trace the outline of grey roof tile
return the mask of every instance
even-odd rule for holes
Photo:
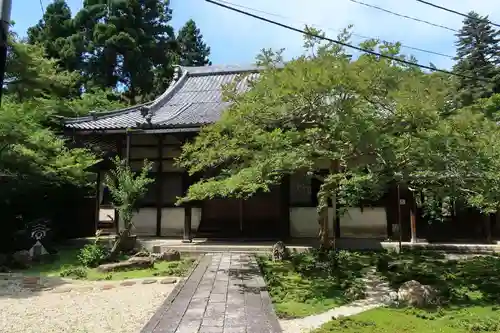
[[[152,128],[185,127],[191,128],[212,123],[218,120],[224,110],[228,107],[230,103],[223,101],[223,86],[235,82],[240,75],[247,75],[245,80],[240,81],[237,86],[237,91],[242,92],[248,89],[248,81],[257,78],[261,69],[257,67],[227,66],[207,66],[205,67],[181,67],[182,74],[179,79],[170,86],[165,93],[150,103],[132,107],[125,109],[98,115],[69,119],[65,119],[65,127],[77,130],[125,129],[131,127],[136,127],[137,123],[144,123],[145,119],[140,110],[145,107],[150,109]]]

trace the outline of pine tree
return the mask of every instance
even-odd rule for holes
[[[457,53],[455,71],[460,74],[468,77],[466,78],[459,78],[459,102],[463,105],[469,105],[479,98],[485,98],[500,92],[500,32],[495,30],[488,20],[487,16],[483,17],[474,12],[469,13],[470,18],[466,18],[463,22],[463,26],[457,35],[458,39],[456,43],[457,49]]]
[[[120,1],[98,0],[85,0],[83,9],[75,17],[76,25],[85,30],[85,37],[88,42],[88,70],[91,86],[104,88],[120,86],[124,87],[126,96],[130,103],[134,103],[155,91],[155,76],[158,67],[165,66],[172,67],[170,56],[175,48],[175,37],[173,29],[169,24],[172,12],[169,6],[169,2],[164,0],[128,0]]]
[[[75,37],[77,31],[74,25],[70,8],[65,0],[56,0],[47,6],[42,19],[34,26],[29,28],[27,33],[28,37],[28,43],[33,44],[39,43],[44,46],[46,54],[51,58],[57,59],[61,68],[69,71],[81,69],[81,58],[83,51],[82,46]]]
[[[65,0],[55,0],[47,8],[42,20],[28,30],[28,40],[30,44],[40,44],[44,47],[46,56],[57,61],[61,71],[77,71],[82,78],[75,84],[73,95],[79,95],[82,87],[87,91],[97,89],[117,89],[124,91],[123,96],[132,104],[146,100],[150,100],[163,92],[168,86],[173,76],[173,64],[194,65],[207,65],[210,50],[203,41],[201,33],[193,21],[188,22],[177,38],[171,25],[172,11],[169,6],[169,0],[85,0],[82,9],[72,18],[71,12]]]
[[[210,49],[203,41],[203,36],[193,20],[189,20],[180,30],[177,37],[177,40],[179,44],[180,52],[180,64],[183,66],[203,66],[212,63],[209,61]]]
[[[61,71],[77,71],[81,72],[83,68],[83,56],[85,49],[82,36],[78,34],[73,21],[71,11],[65,0],[55,0],[47,6],[42,19],[35,26],[28,28],[27,35],[29,44],[39,44],[43,46],[46,56],[56,60],[58,66]],[[84,80],[80,80],[75,83],[75,87],[72,92],[73,95],[80,93],[79,89]]]

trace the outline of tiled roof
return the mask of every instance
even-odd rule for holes
[[[194,128],[215,122],[220,118],[222,112],[230,105],[222,100],[223,85],[234,82],[242,74],[247,74],[246,79],[239,82],[237,87],[238,91],[245,91],[248,87],[247,80],[258,77],[259,67],[219,66],[207,66],[205,67],[180,67],[180,74],[177,80],[159,97],[155,101],[121,110],[65,120],[65,127],[77,130],[104,130],[134,128],[140,123],[146,123],[149,116],[151,128]]]

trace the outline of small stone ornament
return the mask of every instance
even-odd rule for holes
[[[39,258],[42,256],[50,253],[47,246],[47,236],[50,229],[48,226],[49,221],[44,219],[38,219],[29,224],[29,232],[31,239],[35,241],[34,245],[30,248],[29,253],[33,259]]]
[[[288,259],[289,255],[289,252],[285,245],[282,241],[279,241],[273,245],[272,251],[272,255],[273,261],[280,261]]]

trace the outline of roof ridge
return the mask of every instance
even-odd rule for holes
[[[197,77],[203,76],[222,75],[227,75],[243,73],[255,72],[259,72],[265,69],[255,65],[253,66],[240,66],[242,67],[234,66],[221,67],[219,66],[207,66],[185,67],[182,68],[187,71],[191,77]]]
[[[155,111],[166,103],[172,96],[176,92],[183,86],[187,78],[189,73],[187,71],[183,71],[182,67],[178,66],[177,68],[181,68],[182,74],[176,81],[175,77],[168,88],[158,97],[154,100],[152,104],[148,106],[149,111],[154,115]]]
[[[223,75],[237,74],[244,73],[258,73],[263,71],[267,69],[267,67],[253,64],[253,65],[240,66],[236,65],[222,66],[215,65],[205,66],[185,66],[181,67],[188,72],[190,76],[198,77],[200,76]],[[277,68],[283,68],[285,64],[279,64],[274,66]]]
[[[267,67],[251,66],[215,66],[191,67],[175,66],[176,70],[173,79],[164,91],[152,101],[118,110],[76,118],[63,119],[67,127],[80,130],[91,129],[124,129],[144,124],[166,126],[184,122],[189,123],[211,123],[220,117],[220,113],[231,103],[221,96],[225,84],[237,83],[237,92],[244,92],[250,87],[249,83],[259,76]],[[243,81],[238,80],[238,77],[244,77]]]
[[[93,120],[104,119],[114,116],[128,113],[142,107],[146,107],[154,102],[151,101],[139,104],[116,110],[103,112],[93,115],[89,115],[78,117],[80,116],[74,117],[64,117],[63,120],[66,123],[75,123]],[[91,113],[96,111],[90,111]]]
[[[181,77],[177,80],[173,80],[170,84],[168,88],[159,96],[152,101],[147,102],[121,109],[112,111],[104,112],[100,114],[89,115],[81,117],[71,118],[63,118],[64,123],[69,124],[73,124],[88,121],[103,119],[118,115],[127,114],[127,113],[135,111],[140,108],[145,107],[149,109],[149,111],[154,113],[155,109],[151,110],[151,108],[155,108],[159,105],[163,105],[168,99],[173,94],[183,85],[188,75],[187,71],[183,71]]]

